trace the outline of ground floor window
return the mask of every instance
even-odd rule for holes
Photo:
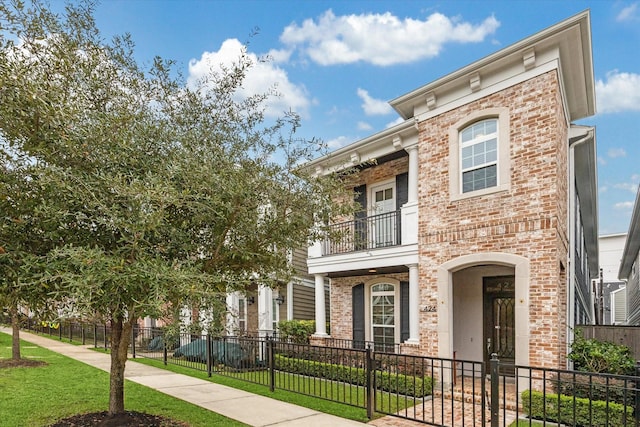
[[[246,333],[247,329],[247,299],[244,297],[240,297],[238,300],[238,316],[237,320],[238,330],[238,334]]]
[[[376,350],[391,350],[394,348],[396,332],[396,306],[395,287],[391,284],[384,283],[371,286],[371,334]]]

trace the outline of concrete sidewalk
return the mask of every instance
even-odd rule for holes
[[[185,375],[173,373],[162,369],[128,360],[124,376],[129,380],[225,416],[252,426],[302,426],[307,427],[364,426],[364,424],[273,399],[228,387]],[[20,331],[20,339],[40,346],[108,372],[110,368],[110,356],[83,346],[78,346],[23,331]],[[0,332],[11,334],[11,329],[0,326]]]

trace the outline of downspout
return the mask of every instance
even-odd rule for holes
[[[568,264],[568,289],[567,312],[567,331],[566,329],[567,343],[566,354],[569,354],[573,340],[573,331],[575,327],[575,287],[576,279],[574,258],[576,243],[575,239],[576,221],[576,215],[574,215],[576,208],[576,203],[575,166],[575,158],[574,149],[578,146],[593,138],[593,129],[589,129],[584,137],[572,143],[569,137],[569,172],[568,176],[569,200],[569,208],[567,213],[569,228],[568,232],[569,236],[569,253],[567,257]]]

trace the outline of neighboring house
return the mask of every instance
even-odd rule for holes
[[[364,209],[353,218],[335,225],[342,238],[316,243],[309,249],[308,266],[317,284],[330,277],[330,336],[326,330],[322,311],[317,313],[314,343],[331,345],[331,339],[350,339],[356,347],[372,341],[377,349],[399,349],[402,353],[482,361],[496,352],[501,360],[524,365],[564,367],[574,325],[592,323],[594,313],[590,285],[598,273],[596,156],[594,128],[572,124],[595,113],[590,21],[588,10],[391,101],[404,122],[337,150],[306,165],[320,175],[352,167],[360,168],[359,181],[354,184],[354,196]],[[316,294],[316,304],[323,305],[324,294]]]
[[[625,245],[622,257],[618,278],[626,282],[627,319],[626,324],[636,326],[640,325],[640,278],[639,276],[640,262],[640,186],[637,194]]]
[[[617,233],[619,234],[603,235],[599,237],[599,260],[602,277],[602,283],[599,279],[595,284],[597,289],[601,289],[603,316],[603,325],[614,325],[626,323],[626,298],[625,283],[618,279],[618,273],[620,268],[622,256],[626,239],[626,233]]]
[[[278,328],[278,322],[284,320],[314,320],[316,316],[316,283],[314,277],[307,274],[306,257],[306,250],[299,249],[292,252],[290,259],[298,275],[291,281],[279,289],[274,289],[256,284],[245,292],[235,292],[227,295],[227,303],[229,314],[227,318],[227,334],[232,335],[240,335],[263,336],[272,335]],[[328,297],[329,289],[328,280],[324,280],[318,285],[323,292],[323,312],[328,313]]]

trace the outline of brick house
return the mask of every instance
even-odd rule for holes
[[[361,169],[353,194],[364,210],[333,227],[340,232],[333,239],[315,243],[309,250],[307,265],[317,284],[330,279],[330,336],[325,329],[324,312],[316,312],[315,343],[328,345],[335,339],[351,340],[356,347],[372,341],[376,348],[460,360],[486,360],[490,353],[498,353],[501,360],[524,365],[564,367],[573,325],[590,323],[594,313],[589,283],[598,271],[595,129],[573,123],[595,113],[595,101],[589,14],[588,10],[389,102],[405,121],[313,161],[306,165],[319,174],[335,173],[352,166]],[[316,293],[316,306],[324,305],[324,293]]]

